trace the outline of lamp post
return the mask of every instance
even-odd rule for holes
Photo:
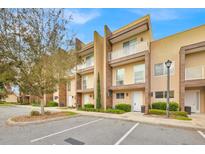
[[[166,112],[168,118],[169,116],[169,110],[170,96],[170,66],[171,68],[172,61],[168,60],[165,62],[165,64],[167,68],[167,101]]]

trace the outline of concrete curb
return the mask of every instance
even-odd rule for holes
[[[159,119],[145,119],[149,117],[144,117],[144,119],[140,119],[138,118],[134,119],[133,117],[131,118],[128,117],[130,116],[124,117],[123,117],[119,115],[115,115],[107,113],[100,113],[88,112],[75,110],[69,109],[65,109],[51,108],[47,108],[47,110],[54,111],[70,111],[74,112],[78,114],[77,116],[84,116],[82,115],[89,116],[99,117],[101,118],[116,119],[123,120],[135,122],[140,122],[146,124],[160,125],[163,126],[179,128],[201,130],[205,130],[205,127],[201,126],[197,126],[198,124],[192,120],[193,121],[182,121],[181,123],[177,120],[175,124],[171,118],[170,121],[159,121]],[[22,122],[22,124],[14,124],[13,123],[9,121],[9,125],[23,125],[30,124],[41,123],[50,121],[54,121],[55,119],[49,119],[49,120],[42,121],[30,122]],[[25,106],[21,106],[20,107],[29,108],[34,108],[38,109],[38,107]],[[64,119],[65,118],[60,117],[60,118],[55,120],[61,120],[61,118]],[[19,107],[19,106],[18,104],[17,107]],[[71,117],[73,117],[72,115]],[[67,118],[69,118],[68,116]],[[183,123],[185,124],[182,124]]]
[[[101,115],[96,115],[92,114],[94,115],[83,113],[79,113],[77,114],[88,116],[92,116],[101,118],[114,119],[123,120],[127,121],[138,122],[146,124],[160,125],[162,126],[171,127],[180,128],[196,130],[196,129],[199,130],[205,130],[205,128],[203,127],[198,126],[184,125],[180,125],[169,123],[157,122],[147,121],[136,119],[137,120],[127,118],[119,117],[112,117]]]
[[[27,122],[16,122],[12,120],[12,117],[7,120],[6,123],[7,125],[12,126],[22,126],[32,124],[39,124],[48,122],[61,120],[71,118],[80,116],[77,112],[77,115],[66,116],[54,118],[44,120],[40,120]]]

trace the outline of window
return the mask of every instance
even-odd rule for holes
[[[116,85],[123,85],[124,83],[124,69],[117,69],[116,72]]]
[[[124,99],[124,93],[116,93],[116,99]]]
[[[169,96],[171,97],[169,98],[174,98],[174,91],[170,91]],[[167,98],[167,91],[165,91],[164,94],[164,98]]]
[[[155,93],[155,98],[163,98],[163,91],[158,91],[156,92]]]
[[[159,64],[155,64],[154,67],[154,75],[157,76],[166,75],[167,73],[167,68],[165,64],[166,63],[157,63]],[[170,68],[170,73],[171,75],[174,74],[175,68],[175,62],[173,61]]]
[[[83,85],[83,89],[87,89],[87,81],[88,77],[87,76],[83,76],[82,85]]]
[[[123,43],[123,52],[126,54],[130,54],[128,53],[132,52],[132,49],[133,51],[136,46],[136,42],[137,43],[136,39],[134,39]]]
[[[70,80],[67,84],[68,90],[69,91],[71,91],[71,82]]]
[[[167,98],[167,91],[158,91],[156,92],[155,93],[155,98]],[[174,98],[174,91],[170,91],[170,98]]]
[[[138,83],[146,81],[145,80],[145,64],[142,64],[134,66],[134,83]]]
[[[89,67],[93,65],[93,55],[88,55],[86,58],[86,67]]]

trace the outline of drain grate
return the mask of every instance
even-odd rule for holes
[[[64,140],[66,142],[72,145],[84,145],[85,143],[75,139],[71,138],[68,138]]]

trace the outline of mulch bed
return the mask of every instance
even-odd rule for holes
[[[11,120],[17,122],[24,122],[39,121],[49,119],[55,118],[69,116],[69,115],[73,115],[76,113],[66,112],[51,112],[53,113],[43,115],[35,116],[26,116],[28,115],[24,116],[17,116],[12,118]]]

